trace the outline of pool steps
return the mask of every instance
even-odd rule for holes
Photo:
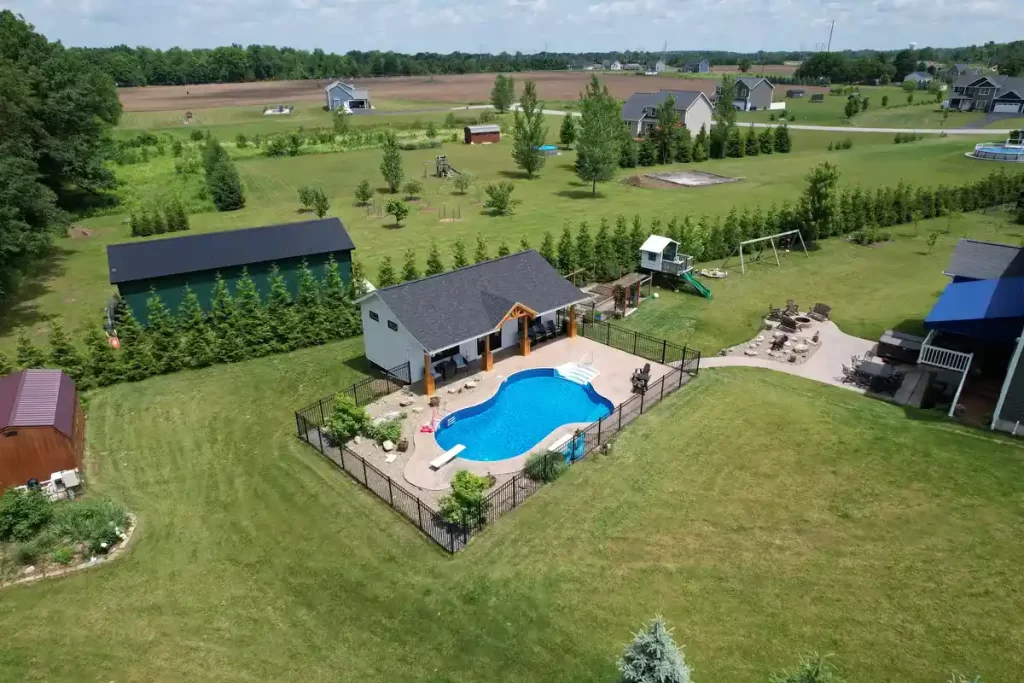
[[[555,368],[558,375],[563,378],[581,385],[589,385],[601,372],[591,365],[586,365],[578,363],[567,363]]]

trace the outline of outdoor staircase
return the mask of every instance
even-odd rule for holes
[[[566,363],[556,368],[557,374],[563,378],[582,385],[590,384],[601,372],[591,365],[579,363]]]

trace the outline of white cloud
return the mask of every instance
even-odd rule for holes
[[[344,52],[351,49],[390,49],[411,53],[419,51],[540,51],[573,51],[647,48],[657,51],[666,40],[670,49],[723,49],[740,50],[809,48],[826,40],[832,19],[836,21],[833,48],[899,48],[914,40],[920,45],[960,45],[1019,39],[1020,0],[496,0],[155,0],[0,0],[0,6],[21,13],[43,33],[68,45],[130,45],[207,47],[230,43],[261,43]]]

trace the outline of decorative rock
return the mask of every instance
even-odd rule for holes
[[[362,443],[361,436],[357,435],[353,437],[352,441],[355,445],[359,445]]]
[[[756,338],[756,342],[763,342],[765,338],[763,334],[762,335],[758,335]]]
[[[406,396],[402,398],[399,402],[399,407],[407,407],[412,405],[414,401],[411,397]]]
[[[385,459],[386,464],[387,463],[391,463],[395,461],[397,457],[397,453],[393,452],[390,452]]]
[[[756,356],[758,355],[756,350],[754,349],[748,349],[744,351],[745,355],[750,356]]]
[[[794,351],[798,353],[806,353],[809,349],[809,345],[801,343],[794,346]]]
[[[416,406],[411,408],[411,412],[415,414],[421,413],[424,409],[422,406]]]
[[[472,389],[476,388],[477,384],[475,381],[467,381],[465,384],[465,388],[468,389]]]
[[[31,566],[26,566],[22,571],[23,574],[30,575],[34,573],[36,569],[34,568],[36,567],[29,565]]]
[[[389,452],[394,450],[396,446],[391,440],[386,440],[382,443],[382,447],[385,452]]]

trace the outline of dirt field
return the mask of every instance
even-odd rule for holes
[[[279,81],[237,84],[218,84],[183,86],[156,86],[120,89],[120,98],[125,111],[153,111],[194,109],[246,105],[263,105],[324,100],[321,82],[311,81]],[[356,80],[356,85],[370,90],[372,98],[463,103],[487,103],[494,80],[494,73],[427,77],[404,77]],[[636,75],[601,73],[600,78],[615,97],[626,100],[633,92],[663,88],[702,90],[707,93],[713,92],[717,82],[710,79],[688,79],[648,78]],[[575,100],[589,81],[591,74],[583,72],[522,72],[514,75],[519,87],[526,80],[534,80],[537,84],[540,97],[545,100]]]
[[[752,66],[749,73],[753,76],[773,74],[791,76],[796,72],[797,64],[789,64],[781,65],[775,64],[760,66],[758,65]],[[738,65],[718,65],[711,67],[711,73],[738,73],[739,69]]]

